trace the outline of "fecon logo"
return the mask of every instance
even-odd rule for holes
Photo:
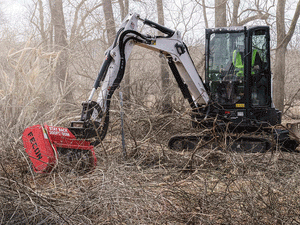
[[[31,132],[27,135],[30,137],[31,137],[33,138],[30,138],[30,142],[32,146],[32,148],[34,151],[36,155],[39,160],[42,159],[42,156],[37,144],[37,143],[34,137],[33,137],[33,133]]]

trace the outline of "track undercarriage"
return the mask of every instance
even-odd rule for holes
[[[171,137],[168,143],[168,147],[173,150],[193,150],[205,147],[206,148],[219,149],[238,152],[245,152],[249,153],[264,152],[278,150],[293,152],[296,151],[299,144],[299,139],[292,133],[289,130],[281,128],[269,128],[259,129],[250,132],[246,129],[242,131],[235,132],[235,130],[224,129],[224,127],[217,127],[219,128],[204,129],[196,134],[192,134],[178,135]]]

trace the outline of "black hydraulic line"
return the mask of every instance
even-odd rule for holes
[[[172,58],[170,57],[168,57],[168,64],[172,72],[179,87],[185,99],[187,99],[191,107],[194,114],[193,116],[192,114],[192,118],[197,118],[201,113],[199,108],[195,103],[186,84],[184,83],[176,66]],[[206,114],[205,118],[207,118],[210,110],[210,106],[209,104],[207,108],[206,106]],[[185,45],[186,49],[188,48]],[[201,77],[199,76],[201,80],[202,81]],[[189,53],[187,49],[188,55]]]
[[[131,37],[127,38],[124,42],[124,39],[127,34],[132,33],[146,40],[147,38],[139,33],[135,31],[131,30],[127,30],[121,34],[119,41],[120,57],[120,67],[118,73],[114,82],[112,86],[109,91],[106,102],[106,111],[104,114],[104,119],[103,126],[100,133],[98,132],[97,131],[99,140],[97,140],[92,144],[96,147],[99,143],[100,145],[100,141],[104,139],[107,133],[109,124],[109,111],[111,100],[111,98],[114,92],[117,88],[122,80],[124,76],[125,68],[126,64],[125,53],[125,49],[126,43],[130,40],[135,40],[139,42],[141,42],[142,41],[135,37]]]
[[[96,89],[100,86],[100,82],[104,80],[107,70],[112,60],[112,58],[110,54],[110,51],[108,51],[106,55],[105,61],[104,61],[98,74],[97,78],[94,83],[94,88]],[[122,28],[118,30],[116,37],[112,46],[113,49],[117,44],[118,39],[121,33],[124,29],[125,28]]]
[[[175,31],[161,25],[147,19],[145,19],[144,22],[144,24],[151,26],[151,27],[156,29],[169,36],[174,36],[172,35],[176,32]]]
[[[116,37],[113,44],[113,48],[116,47],[118,39],[121,33],[124,29],[124,27],[122,28],[120,28],[117,33],[116,36]]]
[[[125,54],[125,46],[128,41],[133,39],[139,42],[141,42],[142,41],[135,37],[130,37],[128,38],[124,41],[125,36],[130,33],[131,33],[140,37],[145,40],[148,38],[141,34],[136,31],[132,30],[126,30],[128,31],[124,31],[120,36],[119,42],[120,56],[120,65],[118,73],[114,82],[112,86],[109,91],[108,99],[110,99],[113,94],[115,90],[119,85],[123,78],[125,70],[126,63]]]
[[[196,109],[196,106],[189,91],[187,86],[183,81],[175,64],[172,58],[170,57],[168,57],[168,64],[175,78],[176,82],[177,82],[180,89],[185,99],[188,99],[189,104],[190,104],[193,109]]]
[[[100,86],[100,82],[104,80],[105,76],[106,76],[107,70],[112,60],[112,58],[110,54],[110,51],[109,51],[106,56],[106,58],[102,65],[97,77],[94,83],[94,88],[96,89]]]

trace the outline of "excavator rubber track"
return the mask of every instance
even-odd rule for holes
[[[226,133],[226,135],[221,133],[212,133],[210,132],[198,134],[200,135],[195,134],[179,135],[171,137],[168,143],[168,147],[173,150],[181,151],[182,150],[187,150],[192,151],[198,148],[207,148],[231,151],[240,152],[250,153],[265,152],[277,150],[292,152],[298,152],[297,148],[299,145],[299,140],[291,138],[288,130],[273,129],[272,133],[267,133],[245,134],[244,135],[238,134]]]

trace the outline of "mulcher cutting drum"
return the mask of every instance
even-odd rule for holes
[[[77,140],[75,136],[67,128],[51,126],[44,124],[45,126],[37,125],[26,128],[22,137],[25,149],[31,160],[35,172],[40,173],[44,173],[51,172],[56,166],[61,167],[62,165],[69,170],[75,169],[76,171],[85,172],[91,171],[95,168],[97,161],[93,147],[87,140]]]

